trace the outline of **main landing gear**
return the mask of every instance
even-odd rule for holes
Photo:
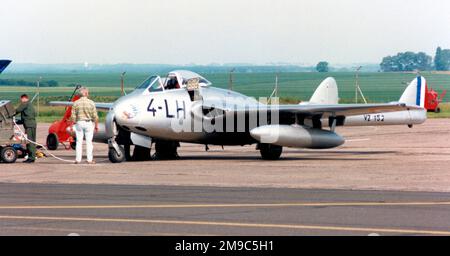
[[[267,160],[277,160],[280,158],[282,151],[282,146],[281,146],[270,144],[261,143],[257,145],[257,148],[258,150],[259,148],[262,159]]]
[[[153,155],[153,159],[158,160],[174,160],[179,158],[179,156],[177,152],[177,148],[180,146],[179,142],[171,141],[157,141],[155,144],[155,154]]]
[[[155,153],[151,156],[151,149],[144,147],[135,145],[133,150],[133,146],[129,144],[123,146],[119,145],[115,142],[111,142],[108,153],[109,160],[113,163],[119,163],[125,161],[137,161],[160,160],[171,160],[180,159],[176,149],[180,146],[178,142],[172,141],[155,141]]]
[[[124,146],[125,152],[126,161],[146,161],[151,160],[151,149],[149,148],[144,147],[140,146],[134,146],[134,149],[131,149],[132,146],[130,145],[126,145]],[[132,151],[132,155],[131,153]]]

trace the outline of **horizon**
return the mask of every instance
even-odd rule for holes
[[[316,66],[317,63],[290,63],[286,62],[258,63],[244,63],[246,62],[238,63],[240,62],[232,63],[219,63],[215,62],[209,63],[154,63],[147,62],[145,63],[123,62],[110,63],[92,62],[71,62],[65,63],[51,62],[47,63],[31,62],[17,62],[13,60],[9,59],[4,60],[12,60],[11,65],[15,64],[26,65],[82,65],[86,66],[95,65],[105,65],[103,66],[112,65],[150,65],[173,66],[288,66],[293,65],[291,66],[309,67]],[[367,65],[378,65],[381,63],[371,62],[356,62],[354,63],[329,63],[330,66],[347,66],[364,64]]]
[[[236,73],[266,73],[270,72],[274,73],[305,72],[311,72],[316,71],[316,65],[310,65],[294,63],[267,63],[263,64],[241,63],[222,63],[198,64],[194,63],[186,64],[170,64],[148,63],[109,63],[105,64],[99,63],[18,63],[13,61],[6,71],[5,74],[22,73],[104,73],[109,73],[126,72],[135,73],[158,72],[167,72],[171,70],[182,69],[186,69],[200,73],[227,73],[231,70]],[[380,65],[376,63],[359,63],[357,64],[337,64],[329,66],[331,72],[354,72],[355,67],[362,67],[361,72],[379,72]]]

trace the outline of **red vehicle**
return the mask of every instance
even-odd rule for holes
[[[432,112],[439,113],[440,111],[439,105],[442,101],[446,94],[446,90],[444,90],[440,96],[439,96],[438,92],[437,92],[430,87],[429,89],[427,85],[425,93],[425,108],[426,108],[428,112]]]
[[[47,149],[52,150],[56,150],[61,142],[68,150],[70,148],[64,143],[68,143],[72,149],[75,149],[76,140],[72,134],[71,135],[70,129],[74,123],[70,119],[71,115],[72,107],[68,106],[65,111],[65,113],[62,119],[58,121],[56,121],[49,127],[47,139],[46,141]],[[77,86],[74,91],[71,97],[71,101],[74,102],[81,97],[75,92],[81,87]]]

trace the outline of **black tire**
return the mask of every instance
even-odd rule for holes
[[[151,150],[148,148],[140,146],[135,145],[133,152],[132,160],[137,161],[146,161],[151,160]]]
[[[282,146],[275,145],[271,144],[260,144],[259,147],[260,152],[262,159],[267,160],[278,160],[280,157],[282,153]]]
[[[120,163],[124,161],[125,161],[125,152],[122,146],[119,146],[120,152],[121,150],[120,155],[118,154],[114,148],[109,148],[108,152],[108,156],[109,160],[113,163]]]
[[[54,133],[49,133],[46,140],[47,149],[50,150],[57,150],[57,149],[59,145],[59,140],[56,134]]]
[[[70,144],[71,149],[76,150],[76,141],[72,142]]]
[[[435,113],[440,113],[441,111],[441,109],[439,107],[435,109]]]
[[[179,143],[178,142],[170,141],[159,141],[155,143],[155,153],[153,157],[153,159],[158,160],[172,160],[179,159],[179,156],[177,152],[177,148],[179,147]]]
[[[14,147],[6,146],[8,147],[2,147],[0,151],[0,158],[2,162],[7,163],[15,163],[18,157],[16,149],[12,148]]]

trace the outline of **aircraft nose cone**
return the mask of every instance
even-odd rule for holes
[[[116,121],[117,124],[121,125],[129,123],[136,119],[139,113],[139,109],[137,105],[132,101],[128,100],[125,98],[116,103],[113,109]]]
[[[125,105],[123,101],[116,103],[113,110],[116,122],[116,123],[121,124],[122,124],[127,120],[126,117],[125,113],[126,109]]]

